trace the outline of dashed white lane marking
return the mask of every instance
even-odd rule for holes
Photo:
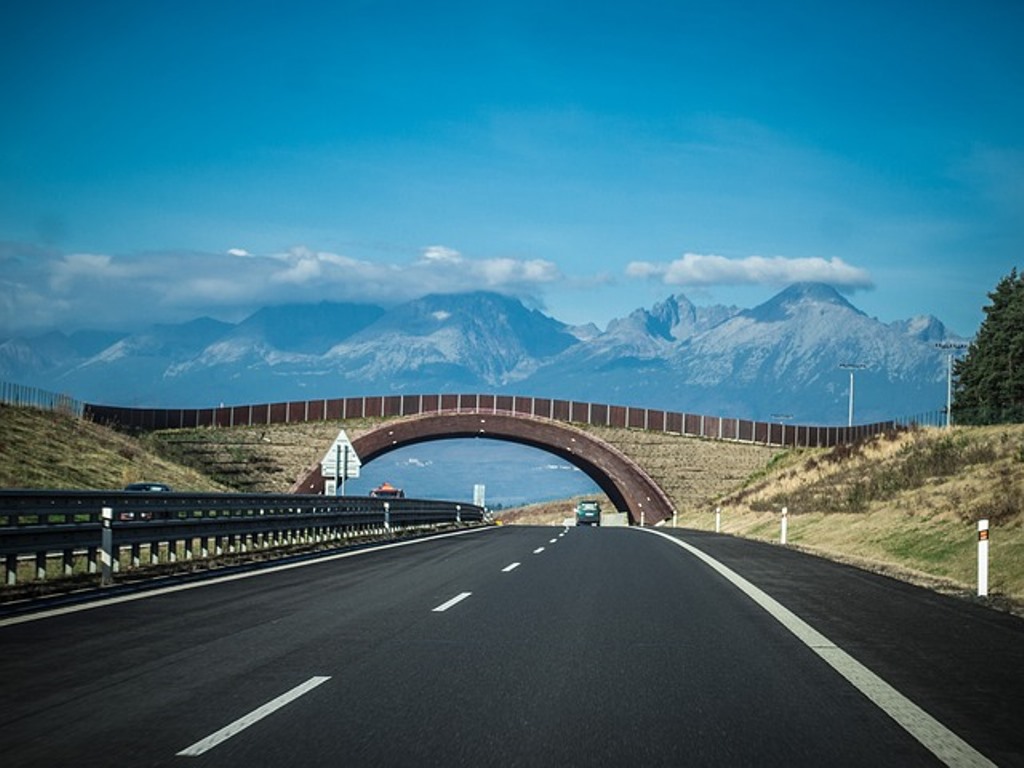
[[[520,564],[520,562],[514,562],[502,569],[502,572],[507,573],[512,571],[517,568]]]
[[[469,597],[473,593],[469,592],[463,592],[434,608],[432,612],[443,612]]]
[[[557,543],[557,538],[552,538],[554,539],[549,540],[549,544],[553,544]]]
[[[784,626],[944,763],[950,766],[996,766],[991,761],[892,686],[760,589],[726,566],[692,545],[661,532],[646,528],[636,529],[658,535],[683,548],[707,564],[738,588]]]
[[[272,700],[212,734],[177,753],[178,756],[196,757],[203,754],[303,695],[330,679],[330,676],[314,676],[305,682]]]
[[[544,551],[546,549],[543,547],[539,547],[533,551],[533,554],[538,554]]]

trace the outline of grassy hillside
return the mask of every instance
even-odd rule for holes
[[[977,519],[990,519],[990,592],[1024,601],[1024,424],[993,427],[915,430],[884,435],[860,445],[829,450],[797,450],[778,455],[768,468],[750,479],[744,486],[720,499],[723,532],[766,540],[779,540],[782,507],[788,509],[788,544],[952,591],[967,593],[975,591],[977,568]],[[714,528],[714,509],[681,515],[679,524],[707,530]]]
[[[156,454],[134,438],[68,415],[0,404],[0,488],[102,489],[120,489],[130,482],[143,480],[164,482],[181,491],[217,491],[230,490],[226,485],[213,481],[202,473]]]

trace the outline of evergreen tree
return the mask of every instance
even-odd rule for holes
[[[957,423],[976,424],[1010,422],[1024,422],[1024,275],[1018,275],[1015,267],[1009,275],[1003,278],[992,292],[988,294],[991,304],[983,309],[986,316],[965,357],[955,362],[954,371],[957,377],[952,415]]]

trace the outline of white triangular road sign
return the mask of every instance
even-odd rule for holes
[[[334,478],[332,477],[358,478],[361,465],[361,461],[355,451],[344,429],[339,432],[334,442],[321,461],[321,473],[323,477]]]

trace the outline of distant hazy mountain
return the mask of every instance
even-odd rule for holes
[[[830,286],[797,283],[752,310],[720,306],[698,307],[681,294],[611,322],[603,332],[591,325],[572,328],[511,298],[488,292],[428,296],[388,309],[368,305],[333,303],[265,307],[237,325],[204,318],[180,325],[151,326],[130,334],[91,332],[8,339],[0,344],[0,378],[62,392],[90,402],[161,407],[184,407],[396,393],[473,392],[516,393],[758,419],[791,419],[795,423],[840,424],[847,420],[849,374],[841,364],[866,365],[855,373],[856,421],[873,421],[938,409],[944,405],[946,357],[935,343],[953,338],[938,319],[924,316],[887,324],[865,315]]]

